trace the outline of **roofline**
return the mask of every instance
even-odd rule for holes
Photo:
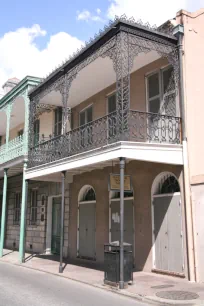
[[[161,27],[156,28],[156,26],[150,27],[150,24],[142,24],[141,22],[137,22],[133,19],[128,19],[125,15],[120,18],[116,17],[115,21],[110,21],[109,26],[105,26],[103,31],[100,31],[98,35],[96,35],[94,39],[90,39],[90,42],[86,43],[84,47],[83,47],[71,56],[68,60],[63,63],[56,69],[49,74],[39,85],[34,88],[29,92],[29,96],[32,97],[38,94],[43,88],[47,83],[54,81],[66,73],[89,56],[89,55],[95,51],[117,34],[120,30],[127,31],[131,29],[134,30],[138,29],[142,33],[146,32],[156,37],[154,38],[159,38],[165,40],[169,42],[173,45],[177,45],[177,38],[171,34],[163,33]]]
[[[34,86],[34,85],[38,85],[42,80],[41,78],[32,76],[26,76],[14,87],[5,95],[0,99],[0,108],[7,103],[21,92],[23,88],[29,85]]]

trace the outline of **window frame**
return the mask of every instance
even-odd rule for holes
[[[62,135],[63,119],[63,107],[61,106],[59,106],[55,108],[53,112],[54,118],[53,133],[54,137],[56,137]],[[61,114],[62,118],[61,116],[61,121],[59,121],[59,110],[60,108],[62,112]],[[61,123],[61,129],[59,132],[59,126]],[[57,133],[55,133],[55,129],[57,125]],[[56,120],[56,111],[57,113],[57,123]]]
[[[22,194],[19,190],[19,192],[15,192],[15,196],[14,209],[13,220],[13,224],[18,226],[20,225],[21,213],[21,206],[22,198]]]
[[[145,79],[146,95],[146,108],[147,112],[150,112],[150,102],[155,99],[159,98],[160,100],[160,107],[161,107],[164,97],[170,95],[176,91],[174,90],[173,90],[165,94],[164,89],[163,72],[167,70],[172,68],[172,65],[168,65],[161,67],[150,72],[145,75]],[[159,94],[153,97],[149,98],[149,84],[148,79],[153,75],[157,74],[158,72],[159,78]],[[178,113],[178,111],[177,102],[176,104],[176,117]],[[160,114],[165,115],[164,111]]]
[[[33,189],[31,190],[30,201],[30,225],[37,225],[37,217],[38,201],[38,189]],[[34,203],[35,205],[33,206],[33,195],[34,191],[36,193],[35,200],[36,198],[36,202]],[[33,217],[34,215],[34,219]]]
[[[79,113],[79,127],[80,127],[87,124],[92,122],[93,120],[93,104],[94,103],[90,104],[86,107],[82,109]],[[87,110],[90,108],[92,108],[92,121],[88,122],[87,121]],[[81,125],[80,121],[80,117],[81,113],[82,113],[85,112],[85,124]]]

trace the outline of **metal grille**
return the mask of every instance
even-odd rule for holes
[[[30,150],[29,155],[29,167],[31,167],[47,163],[54,161],[93,149],[102,147],[122,140],[140,142],[149,142],[168,143],[179,144],[181,131],[180,128],[180,118],[150,113],[148,113],[131,110],[128,113],[128,121],[122,129],[121,122],[117,112],[114,112],[108,115],[84,125],[65,134],[57,137],[51,137],[50,140],[41,142]]]
[[[156,297],[157,296],[161,298],[173,300],[193,300],[199,298],[199,295],[195,293],[186,291],[164,291],[156,293]]]

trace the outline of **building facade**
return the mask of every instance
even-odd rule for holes
[[[201,261],[203,255],[202,238],[203,229],[202,224],[203,172],[201,159],[203,147],[198,137],[202,121],[201,77],[195,85],[192,78],[199,70],[190,46],[200,44],[201,48],[196,59],[202,64],[202,33],[204,10],[194,13],[179,11],[174,20],[169,21],[159,28],[151,28],[124,17],[118,18],[107,27],[80,51],[43,81],[29,91],[28,109],[29,127],[25,129],[26,137],[25,154],[20,155],[25,168],[6,180],[15,158],[6,154],[10,164],[3,160],[0,166],[4,173],[4,178],[1,182],[2,195],[0,202],[2,206],[1,231],[1,247],[20,248],[20,261],[24,260],[25,250],[49,254],[59,254],[65,258],[76,262],[104,266],[104,244],[114,241],[124,242],[132,244],[135,270],[154,271],[187,278],[193,281],[203,281],[202,272],[204,268]],[[1,139],[6,139],[6,150],[10,139],[3,131]],[[128,188],[122,184],[124,174],[129,182]],[[19,247],[19,233],[21,227],[21,242]],[[15,214],[20,216],[16,225]],[[8,92],[0,103],[8,97]],[[117,187],[112,187],[113,179]],[[19,83],[11,92],[18,89]]]

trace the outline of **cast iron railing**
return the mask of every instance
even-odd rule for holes
[[[5,144],[0,147],[0,164],[2,164],[18,157],[22,156],[27,153],[27,148],[25,148],[24,139],[24,135],[21,135],[17,137],[8,142],[8,145]]]
[[[29,167],[33,167],[39,165],[47,163],[71,156],[87,151],[109,145],[118,141],[149,142],[179,144],[181,141],[181,120],[179,117],[175,117],[151,113],[142,112],[133,110],[129,110],[127,118],[129,119],[123,125],[119,124],[117,111],[82,126],[62,135],[55,137],[50,136],[48,140],[44,135],[41,139],[38,144],[31,147],[29,151]]]

